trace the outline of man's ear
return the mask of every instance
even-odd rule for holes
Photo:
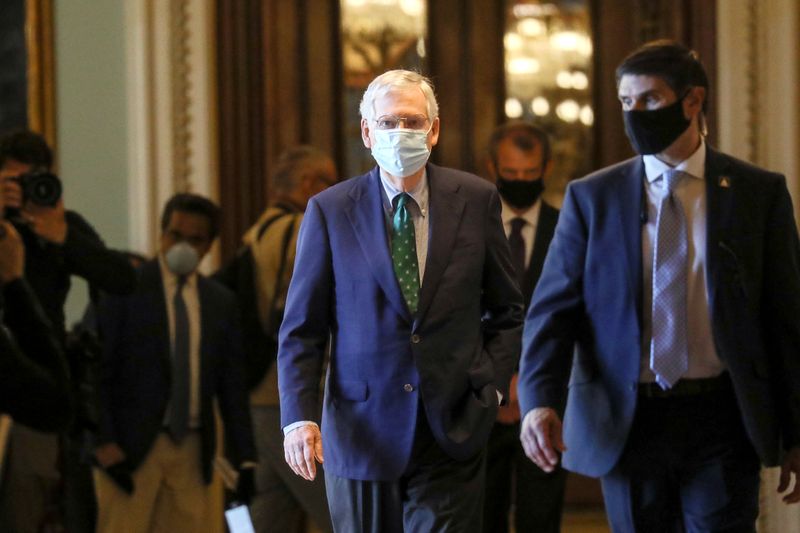
[[[683,101],[683,105],[684,115],[687,119],[691,119],[698,115],[703,109],[703,105],[706,95],[706,88],[699,86],[694,86],[689,91]]]
[[[361,134],[362,140],[366,148],[371,149],[371,142],[369,136],[369,124],[367,118],[362,118],[360,124]]]

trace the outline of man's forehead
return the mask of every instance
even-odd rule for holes
[[[424,112],[427,106],[427,100],[419,87],[409,87],[405,88],[393,88],[377,97],[374,103],[376,110],[401,107],[415,108]]]
[[[649,92],[657,92],[672,91],[664,79],[658,76],[650,75],[641,75],[625,74],[620,80],[618,91],[619,95],[633,96],[643,94]]]

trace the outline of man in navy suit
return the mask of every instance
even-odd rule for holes
[[[324,454],[326,483],[334,530],[350,532],[443,531],[481,531],[485,446],[500,403],[506,401],[520,346],[522,303],[500,217],[501,207],[496,187],[476,176],[426,163],[439,135],[438,107],[430,81],[416,73],[398,70],[382,74],[368,86],[361,103],[362,139],[379,165],[368,173],[332,187],[310,199],[299,235],[295,265],[280,333],[278,372],[286,460],[297,474],[312,480]],[[319,384],[328,343],[330,352],[320,432],[318,422]]]
[[[513,121],[497,127],[490,137],[488,168],[497,185],[502,202],[502,219],[505,232],[509,239],[512,261],[526,306],[530,301],[535,286],[540,276],[545,258],[558,218],[558,210],[542,199],[545,178],[552,166],[550,142],[547,133],[530,123]],[[487,451],[486,499],[483,530],[486,533],[502,533],[510,530],[509,514],[514,500],[514,530],[523,532],[556,533],[560,532],[566,473],[560,466],[554,472],[545,472],[528,460],[519,441],[520,413],[516,390],[517,374],[512,379],[508,404],[498,409],[498,417],[490,436]]]
[[[213,403],[218,403],[230,449],[226,450],[240,468],[239,495],[245,501],[252,492],[255,453],[252,435],[235,296],[227,288],[195,272],[219,231],[219,210],[210,200],[193,194],[177,194],[166,204],[162,217],[162,232],[158,257],[140,266],[138,288],[131,296],[103,298],[98,314],[104,350],[100,383],[100,420],[95,453],[100,469],[95,476],[98,505],[98,531],[111,533],[162,531],[191,532],[208,531],[209,484],[216,443]]]
[[[719,153],[706,144],[704,113],[708,92],[708,80],[696,53],[672,41],[655,41],[631,53],[617,69],[618,94],[629,139],[639,156],[570,183],[551,247],[526,320],[519,385],[523,422],[521,438],[528,456],[544,469],[554,469],[562,452],[566,469],[601,478],[606,506],[613,531],[754,531],[758,510],[759,464],[783,466],[779,491],[791,489],[783,499],[791,504],[800,500],[800,356],[800,251],[790,197],[783,177]],[[563,427],[555,408],[568,390]]]

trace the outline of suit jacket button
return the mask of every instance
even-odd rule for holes
[[[409,384],[405,384],[402,389],[406,392],[412,392],[414,389],[413,385]]]
[[[416,344],[420,342],[421,339],[419,335],[415,334],[414,333],[411,337],[411,339],[412,343]]]

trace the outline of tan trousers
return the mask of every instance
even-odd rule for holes
[[[165,433],[160,433],[152,449],[138,469],[133,473],[134,493],[130,496],[122,490],[101,470],[95,469],[94,475],[98,504],[98,533],[200,533],[214,531],[209,518],[209,487],[202,480],[200,438],[199,433],[191,433],[177,446]]]

